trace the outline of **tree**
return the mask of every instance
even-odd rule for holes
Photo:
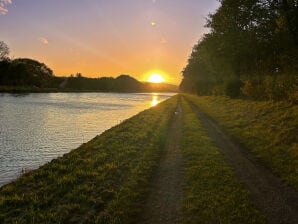
[[[35,60],[24,58],[12,60],[6,60],[0,61],[0,85],[26,86],[46,87],[50,86],[54,78],[53,71],[44,64],[39,62]]]
[[[298,68],[298,0],[218,0],[222,4],[215,13],[209,15],[206,26],[210,29],[210,33],[205,35],[194,47],[187,64],[182,73],[183,79],[180,86],[182,90],[192,92],[199,94],[210,94],[224,90],[227,95],[235,97],[239,94],[243,83],[250,83],[250,89],[264,99],[261,95],[265,95],[264,90],[268,80],[272,80],[273,85],[268,85],[269,92],[278,92],[281,90],[274,90],[269,88],[280,88],[280,86],[284,86],[285,80],[297,80]],[[298,87],[292,82],[291,86],[287,86],[287,91]],[[241,89],[248,89],[245,86]],[[289,94],[282,94],[285,96]]]
[[[77,73],[76,73],[75,77],[78,78],[82,78],[84,76],[79,72]]]
[[[26,58],[20,58],[12,61],[15,64],[21,64],[25,65],[27,70],[34,76],[50,77],[53,76],[53,71],[43,63],[40,62],[32,59]]]
[[[7,44],[3,41],[0,41],[0,61],[7,60],[8,58],[9,52],[9,48]]]

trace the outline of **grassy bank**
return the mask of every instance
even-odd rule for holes
[[[177,96],[169,100],[128,120],[97,137],[73,151],[47,164],[42,167],[23,176],[14,182],[5,186],[0,189],[0,223],[60,223],[79,222],[102,223],[131,223],[139,212],[141,202],[146,194],[148,189],[150,179],[161,156],[167,128],[177,101]]]
[[[264,223],[264,219],[254,207],[252,203],[248,192],[237,179],[232,169],[228,164],[219,149],[215,146],[195,114],[187,103],[183,100],[184,121],[183,128],[182,148],[185,166],[183,210],[184,216],[184,223],[235,223]]]
[[[298,146],[297,144],[298,106],[283,102],[276,103],[268,102],[260,102],[235,99],[230,99],[223,97],[198,97],[189,95],[186,97],[199,106],[202,110],[217,121],[229,134],[237,139],[240,143],[244,145],[257,157],[262,161],[284,180],[288,183],[292,185],[298,190]]]
[[[164,151],[166,139],[171,141],[168,135],[168,130],[173,117],[179,96],[175,96],[151,109],[143,112],[103,133],[87,143],[60,158],[56,159],[36,170],[26,174],[14,182],[0,188],[0,223],[132,223],[137,222],[150,188],[153,177]],[[265,219],[254,206],[250,194],[236,177],[233,170],[220,150],[215,145],[195,113],[185,99],[181,98],[183,117],[181,148],[183,163],[183,223],[264,223]],[[213,117],[234,136],[281,174],[287,170],[287,175],[282,176],[294,185],[297,177],[297,143],[294,129],[297,122],[296,113],[297,107],[282,103],[276,104],[235,100],[219,97],[200,97],[184,95],[199,106],[208,114]],[[285,168],[292,167],[292,173]]]

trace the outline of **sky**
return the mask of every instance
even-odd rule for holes
[[[194,45],[209,30],[204,27],[208,14],[215,11],[220,4],[215,0],[0,0],[0,39],[9,45],[11,58],[31,58],[44,63],[53,70],[56,76],[67,76],[79,72],[88,77],[100,77],[104,76],[115,77],[121,74],[128,74],[142,81],[146,81],[151,73],[161,73],[167,83],[178,84],[182,80],[181,72],[186,65],[189,56]]]

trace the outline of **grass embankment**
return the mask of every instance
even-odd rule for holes
[[[190,224],[196,223],[265,223],[264,219],[254,207],[251,201],[249,193],[236,177],[232,169],[219,149],[215,146],[195,114],[187,103],[183,99],[182,103],[184,114],[183,134],[182,143],[182,148],[185,166],[184,175],[184,194],[183,205],[184,223]]]
[[[264,102],[235,99],[231,99],[223,97],[199,97],[187,95],[187,98],[199,106],[207,114],[216,120],[229,134],[237,139],[240,143],[244,145],[257,157],[262,161],[284,180],[298,190],[298,137],[297,133],[298,119],[298,106],[285,102],[274,103],[272,102]]]
[[[177,101],[177,96],[128,120],[97,137],[73,151],[47,164],[42,167],[23,176],[14,182],[5,186],[0,189],[0,223],[66,223],[73,222],[108,223],[131,223],[138,214],[141,202],[146,194],[152,174],[159,162],[163,147],[167,128]]]

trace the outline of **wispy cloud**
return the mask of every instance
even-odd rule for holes
[[[169,42],[165,39],[163,37],[160,41],[161,44],[167,44]]]
[[[7,14],[8,11],[7,6],[7,5],[12,4],[12,0],[0,0],[0,14],[4,15]]]
[[[8,10],[0,5],[0,14],[5,15],[8,11]]]
[[[39,40],[39,42],[45,45],[48,45],[49,43],[48,39],[44,38],[45,37],[41,37],[37,39]]]

